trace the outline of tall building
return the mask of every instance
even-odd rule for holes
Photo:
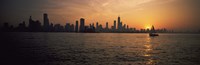
[[[97,21],[96,24],[96,29],[98,29],[98,25],[99,26]]]
[[[118,15],[118,28],[117,28],[119,31],[120,27],[120,17]]]
[[[44,27],[44,31],[47,32],[49,32],[50,31],[49,24],[48,14],[44,13],[43,16],[44,24],[43,22]]]
[[[84,32],[85,30],[85,20],[86,19],[82,18],[80,20],[80,29],[79,27],[80,31],[80,32]]]
[[[106,29],[108,29],[108,22],[106,22]]]
[[[127,29],[126,28],[126,24],[123,25],[123,30]]]
[[[94,31],[99,32],[99,25],[97,21],[96,24],[96,30]]]
[[[32,24],[33,22],[32,17],[31,15],[29,19],[29,23],[28,27],[29,29],[33,27]]]
[[[75,32],[78,32],[78,19],[76,22],[75,28]]]
[[[122,31],[122,23],[119,15],[118,20],[118,31]]]
[[[116,20],[114,20],[114,29],[115,31],[117,26],[116,25]]]
[[[98,32],[102,32],[103,30],[103,26],[101,24],[97,27],[99,28],[98,31]]]

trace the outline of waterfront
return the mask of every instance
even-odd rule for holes
[[[7,35],[2,36],[3,42],[3,46],[4,44],[2,57],[5,62],[3,63],[8,64],[13,63],[13,64],[40,65],[196,65],[200,64],[199,62],[200,56],[200,34],[161,34],[157,37],[149,37],[148,34],[132,33],[6,33]]]

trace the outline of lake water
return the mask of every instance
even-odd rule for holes
[[[2,33],[3,36],[1,36],[2,40],[1,46],[1,60],[3,60],[3,64],[0,65],[12,64],[31,65],[200,65],[200,34],[161,34],[157,37],[149,37],[148,34],[128,33]]]

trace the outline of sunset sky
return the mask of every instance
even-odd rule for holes
[[[55,24],[60,24],[65,25],[66,23],[67,22],[75,24],[75,21],[80,19],[81,18],[85,18],[86,20],[86,24],[99,22],[100,23],[104,26],[105,26],[106,22],[109,22],[109,26],[113,25],[113,21],[117,19],[118,16],[120,16],[123,23],[127,24],[131,27],[134,27],[138,29],[147,27],[153,25],[157,28],[164,28],[176,30],[181,31],[195,31],[200,30],[200,0],[1,0],[0,3],[0,23],[7,22],[16,26],[21,22],[25,20],[28,25],[28,20],[30,15],[35,20],[39,20],[43,23],[43,13],[48,13],[50,21],[51,22]]]

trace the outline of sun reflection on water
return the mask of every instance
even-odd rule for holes
[[[152,65],[155,64],[156,60],[153,60],[152,56],[154,55],[151,54],[149,54],[153,52],[152,39],[151,37],[147,37],[146,39],[146,43],[144,45],[145,49],[144,47],[144,55],[142,56],[146,57],[146,60],[148,61],[144,62],[148,65]]]
[[[147,63],[145,64],[149,65],[153,65],[155,62],[155,60],[149,59]]]
[[[152,56],[149,54],[144,54],[145,58],[146,57]]]

